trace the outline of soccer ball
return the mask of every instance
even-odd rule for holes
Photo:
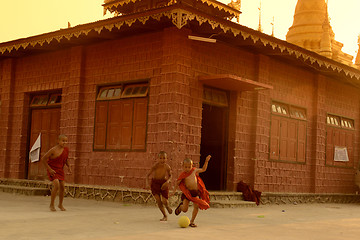
[[[189,226],[190,222],[189,218],[186,216],[182,216],[178,219],[178,223],[181,228],[185,228]]]

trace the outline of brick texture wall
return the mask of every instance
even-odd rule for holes
[[[324,99],[325,103],[324,112],[334,114],[348,118],[354,119],[355,123],[355,127],[354,152],[352,158],[354,159],[351,168],[345,168],[328,166],[323,169],[321,176],[318,177],[319,181],[317,185],[319,192],[326,192],[328,188],[336,192],[344,192],[344,193],[357,191],[357,189],[354,185],[354,168],[358,168],[359,158],[359,112],[360,104],[359,106],[360,98],[357,89],[356,89],[349,85],[345,85],[333,80],[327,80],[325,87],[325,94]],[[322,122],[326,122],[324,118]]]
[[[70,161],[75,174],[66,176],[68,182],[99,185],[111,185],[136,188],[144,187],[146,175],[156,160],[158,152],[162,150],[168,152],[169,163],[176,178],[182,170],[182,162],[185,157],[191,157],[197,166],[200,161],[200,154],[203,86],[198,81],[198,75],[230,74],[272,85],[275,89],[249,92],[238,92],[230,91],[227,178],[227,190],[233,190],[239,180],[243,180],[259,190],[269,192],[340,192],[349,193],[356,190],[353,181],[354,169],[325,166],[326,113],[332,113],[354,119],[356,132],[354,155],[354,166],[358,165],[359,149],[359,100],[357,89],[302,68],[275,59],[232,47],[220,42],[213,44],[189,40],[187,36],[192,33],[187,29],[167,28],[160,31],[132,36],[9,60],[0,60],[0,93],[1,97],[0,142],[0,177],[23,178],[26,174],[26,162],[28,147],[29,121],[30,112],[29,103],[31,94],[45,91],[62,90],[62,97],[60,132],[69,136]],[[96,92],[99,86],[130,82],[144,79],[149,81],[149,97],[146,151],[137,152],[111,151],[93,151],[95,107]],[[270,161],[269,156],[271,105],[272,100],[298,106],[307,110],[306,164]]]
[[[307,115],[306,163],[304,164],[273,162],[267,161],[262,171],[264,172],[263,177],[265,177],[264,186],[262,187],[263,191],[276,192],[310,192],[312,183],[311,180],[311,160],[310,155],[313,150],[312,145],[312,140],[311,136],[312,132],[312,121],[315,116],[313,114],[313,106],[317,106],[313,98],[317,95],[314,92],[314,85],[316,81],[315,76],[308,71],[290,65],[282,62],[275,61],[271,61],[271,72],[270,76],[271,82],[274,88],[270,94],[270,99],[301,107],[306,109]],[[269,113],[269,118],[271,117]]]

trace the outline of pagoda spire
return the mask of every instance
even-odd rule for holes
[[[360,69],[360,34],[358,37],[358,48],[359,46],[357,53],[356,60],[355,58],[355,63],[356,67]]]
[[[330,29],[331,29],[329,17],[328,12],[328,1],[326,1],[326,5],[325,18],[323,23],[322,26],[323,31],[320,43],[320,54],[329,58],[333,57],[332,56],[332,49],[331,42]]]
[[[300,46],[319,53],[320,47],[320,42],[323,34],[323,30],[324,18],[326,14],[326,5],[325,0],[298,0],[296,6],[294,16],[293,23],[294,24],[290,27],[285,39],[289,42]]]
[[[261,13],[262,15],[261,10],[261,0],[260,0],[260,4],[258,9],[259,11],[259,20],[258,31],[260,32],[264,31],[262,30],[261,17]]]

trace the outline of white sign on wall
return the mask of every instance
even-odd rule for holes
[[[35,162],[40,161],[40,157],[41,141],[41,132],[35,142],[30,151],[29,156],[31,162]]]
[[[334,161],[347,162],[349,161],[347,149],[346,147],[335,146],[334,159]]]

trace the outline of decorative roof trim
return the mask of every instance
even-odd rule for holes
[[[217,1],[207,0],[199,0],[204,3],[205,3],[210,6],[213,6],[215,8],[219,8],[217,9],[222,10],[230,13],[234,15],[235,16],[240,16],[238,15],[242,12],[238,10],[231,7],[227,5]]]
[[[112,13],[116,10],[113,10],[113,7],[117,8],[117,7],[125,5],[130,3],[131,2],[135,3],[136,2],[139,0],[123,0],[119,1],[115,1],[103,4],[104,10],[103,14],[105,15],[108,10],[111,14]]]
[[[215,0],[200,0],[201,2],[218,9],[229,13],[235,17],[239,17],[241,11],[240,11],[220,2],[219,2]],[[116,10],[113,9],[114,6],[116,8],[120,6],[123,6],[132,2],[133,3],[134,3],[140,0],[120,0],[116,1],[117,0],[103,4],[104,10],[104,16],[108,10],[111,14],[112,13]],[[181,2],[182,1],[176,0],[169,0],[169,1],[167,5],[169,6],[174,5]]]
[[[34,47],[38,46],[43,47],[45,44],[49,44],[54,41],[60,43],[60,41],[65,39],[69,41],[74,38],[78,38],[81,36],[87,36],[92,30],[100,34],[105,30],[111,31],[114,29],[119,29],[125,26],[131,27],[136,21],[144,25],[150,18],[159,21],[163,17],[169,18],[176,27],[180,29],[186,25],[191,21],[197,21],[199,25],[206,23],[210,25],[212,29],[219,28],[225,33],[231,32],[235,37],[240,36],[245,40],[249,39],[255,44],[261,43],[264,47],[269,46],[274,50],[278,50],[283,54],[287,54],[305,62],[312,64],[316,63],[320,67],[324,67],[339,73],[343,72],[347,76],[360,80],[360,74],[350,70],[344,69],[342,64],[337,65],[328,61],[317,58],[306,53],[306,50],[302,51],[295,49],[283,45],[284,41],[278,40],[281,43],[275,42],[273,38],[264,34],[257,33],[256,31],[226,20],[217,20],[200,13],[195,13],[189,10],[185,10],[183,6],[181,7],[172,5],[164,9],[158,9],[140,14],[128,15],[96,22],[78,26],[70,29],[66,29],[33,37],[13,41],[4,43],[0,43],[0,55],[5,53],[19,50],[20,48],[27,49],[29,46]]]

